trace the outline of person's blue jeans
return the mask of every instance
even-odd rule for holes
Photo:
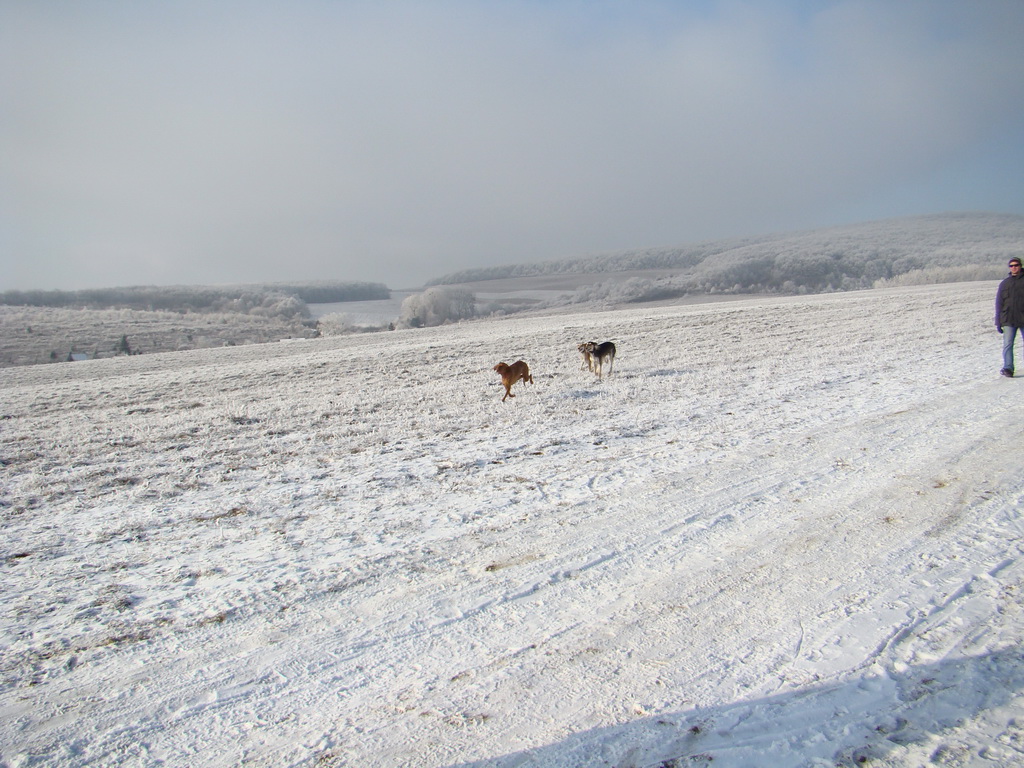
[[[1021,331],[1022,340],[1024,337],[1024,329],[1011,326],[1002,326],[1003,346],[1003,368],[1012,372],[1014,370],[1013,349],[1015,338],[1018,332]]]

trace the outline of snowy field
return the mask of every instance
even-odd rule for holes
[[[446,327],[0,370],[0,513],[3,517],[0,611],[0,766],[407,766],[411,768],[557,767],[1016,766],[1024,765],[1024,471],[1024,381],[999,378],[999,340],[991,321],[994,282],[474,322]],[[612,375],[601,381],[579,366],[578,342],[613,339],[620,350]],[[536,381],[504,404],[494,363],[528,360]]]

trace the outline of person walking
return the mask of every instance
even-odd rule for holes
[[[1021,258],[1010,258],[1008,265],[1010,270],[1009,276],[1001,281],[997,290],[995,305],[995,324],[998,330],[1003,336],[1003,364],[1001,375],[1012,378],[1014,373],[1013,346],[1018,330],[1024,339],[1024,273],[1021,266]]]

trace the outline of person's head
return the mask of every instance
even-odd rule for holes
[[[1015,257],[1010,259],[1008,264],[1010,271],[1011,275],[1021,275],[1021,260]]]

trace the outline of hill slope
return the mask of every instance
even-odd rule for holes
[[[595,256],[463,271],[438,278],[430,284],[458,284],[507,279],[573,275],[613,275],[617,273],[657,272],[655,284],[634,288],[634,301],[688,293],[748,293],[779,292],[790,293],[869,288],[877,282],[917,270],[970,266],[1002,271],[1006,257],[1024,252],[1024,216],[986,213],[954,213],[879,221],[810,231],[711,241],[688,246],[641,249]],[[979,279],[990,279],[998,273],[981,272]]]
[[[474,322],[443,328],[0,370],[0,505],[5,537],[0,583],[0,757],[1,765],[408,766],[412,767],[612,766],[1019,765],[1024,748],[1023,482],[1016,453],[1024,428],[1020,380],[999,378],[998,338],[991,326],[992,283]],[[575,345],[585,338],[614,339],[620,348],[614,372],[602,382],[581,368]],[[503,404],[493,363],[520,357],[530,361],[536,382]]]

